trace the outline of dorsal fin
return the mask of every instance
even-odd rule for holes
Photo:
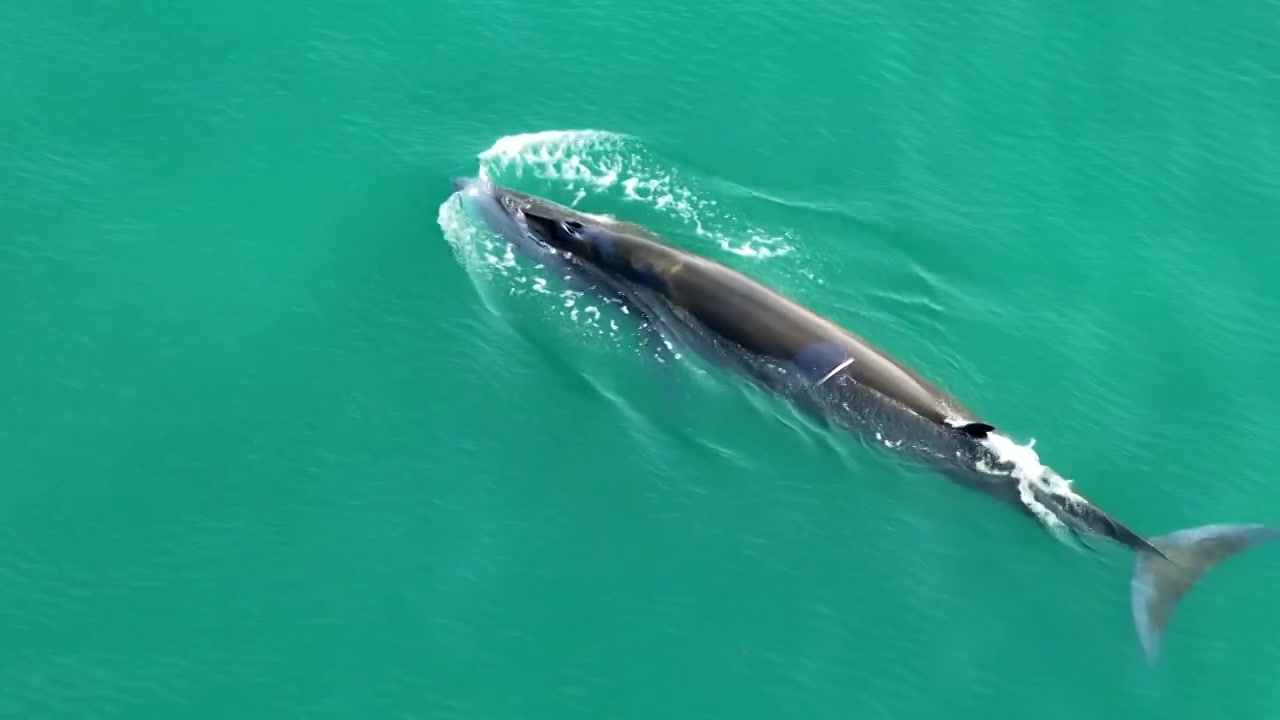
[[[995,426],[982,422],[971,422],[956,426],[958,430],[971,437],[978,439],[984,439],[991,431],[995,430]]]

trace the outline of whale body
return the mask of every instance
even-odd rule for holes
[[[1014,444],[949,394],[863,338],[741,272],[665,241],[643,226],[585,213],[478,178],[455,178],[454,187],[488,227],[529,258],[543,263],[577,288],[626,305],[668,339],[734,371],[826,422],[895,448],[898,453],[933,468],[959,484],[997,498],[1048,527],[1075,539],[1101,538],[1132,550],[1136,556],[1130,591],[1132,614],[1141,647],[1149,660],[1155,659],[1162,635],[1177,604],[1197,580],[1221,560],[1280,535],[1280,529],[1257,524],[1206,525],[1149,538],[1134,531],[1083,496],[1053,470],[1036,462],[1024,463],[1004,451]]]

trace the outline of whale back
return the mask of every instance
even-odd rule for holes
[[[828,380],[835,373],[842,374],[940,425],[971,414],[958,402],[916,372],[857,335],[773,289],[740,272],[701,255],[667,244],[646,230],[642,235],[625,223],[585,222],[576,218],[556,223],[557,245],[603,271],[657,293],[717,335],[758,356],[767,358],[815,383]]]

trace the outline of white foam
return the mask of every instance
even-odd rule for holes
[[[1018,480],[1019,499],[1043,524],[1061,538],[1067,539],[1067,527],[1056,513],[1037,499],[1037,492],[1060,497],[1069,502],[1088,502],[1075,492],[1069,481],[1047,466],[1043,464],[1034,449],[1035,439],[1030,440],[1026,445],[1019,444],[1006,436],[992,432],[981,443],[1000,460],[1008,464],[1012,468],[1007,474]],[[995,469],[982,467],[983,471],[993,474],[1006,474]]]
[[[712,241],[725,250],[761,260],[787,254],[792,248],[784,239],[743,224],[729,214],[720,212],[714,200],[703,199],[678,178],[678,173],[654,159],[636,139],[624,134],[589,129],[581,130],[550,130],[503,137],[478,155],[477,177],[517,187],[521,185],[511,180],[527,176],[561,186],[574,193],[573,206],[589,197],[613,194],[624,202],[637,203],[693,228],[695,236]],[[579,303],[592,300],[579,291],[562,289],[562,282],[540,264],[533,264],[466,210],[461,193],[454,193],[441,204],[437,220],[444,236],[490,310],[497,313],[494,287],[501,287],[501,295],[539,295],[552,301],[545,307],[591,333],[610,337],[617,345],[633,342],[633,331],[622,328],[597,307],[581,308]],[[600,212],[588,214],[605,221],[618,219]]]
[[[785,255],[794,250],[787,238],[747,224],[720,209],[715,200],[702,197],[674,168],[666,167],[630,135],[599,130],[550,130],[503,137],[479,155],[481,177],[490,178],[509,173],[521,179],[527,174],[541,180],[557,183],[574,193],[572,205],[576,207],[589,195],[618,194],[623,201],[642,204],[690,227],[696,236],[712,241],[725,251],[762,260]]]
[[[1044,473],[1045,467],[1040,461],[1038,454],[1034,450],[1034,439],[1023,445],[1018,444],[1010,438],[993,432],[988,434],[984,442],[987,447],[1001,459],[1011,463],[1018,471],[1032,477],[1039,477]]]

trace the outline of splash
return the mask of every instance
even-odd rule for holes
[[[1060,539],[1069,540],[1069,529],[1054,511],[1046,506],[1038,499],[1037,494],[1057,496],[1072,502],[1087,503],[1085,499],[1076,493],[1069,481],[1042,463],[1034,448],[1035,440],[1031,439],[1026,445],[1018,444],[1010,438],[996,433],[990,433],[981,443],[997,457],[1011,467],[1010,475],[1017,479],[1020,501],[1049,529]],[[988,473],[999,474],[995,469],[985,468]]]
[[[723,250],[739,255],[763,260],[788,254],[794,250],[786,238],[745,223],[699,191],[696,180],[684,178],[682,173],[658,159],[637,139],[629,135],[598,130],[550,130],[504,137],[478,155],[480,176],[494,180],[532,178],[560,187],[574,194],[570,206],[576,207],[588,196],[614,196],[623,201],[640,205],[645,211],[658,213],[691,229],[695,236],[713,242]]]
[[[665,165],[631,135],[586,129],[582,130],[551,130],[503,137],[478,155],[478,177],[537,193],[542,189],[572,192],[571,206],[577,207],[587,198],[611,198],[636,207],[630,218],[642,222],[647,214],[690,227],[695,238],[714,243],[726,251],[763,261],[793,251],[785,238],[742,223],[696,190],[697,182],[684,179],[679,171]],[[501,296],[546,296],[546,308],[596,335],[605,336],[620,345],[633,340],[635,334],[619,326],[629,320],[625,306],[616,314],[601,307],[597,299],[578,290],[565,289],[549,269],[516,253],[512,247],[468,211],[462,193],[453,193],[440,205],[437,221],[445,238],[489,310],[500,315]]]

